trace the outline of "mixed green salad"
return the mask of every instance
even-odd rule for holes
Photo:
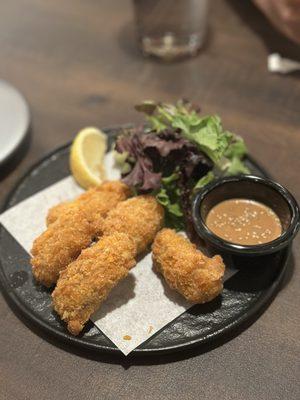
[[[242,138],[224,129],[220,118],[215,115],[202,116],[198,107],[186,101],[181,100],[175,104],[157,103],[150,101],[146,101],[135,107],[137,111],[145,113],[146,123],[142,126],[122,132],[118,137],[115,144],[115,158],[122,172],[122,180],[140,194],[148,193],[153,194],[166,210],[166,224],[178,230],[188,230],[191,225],[190,204],[193,193],[219,176],[244,174],[249,172],[243,161],[247,149]]]

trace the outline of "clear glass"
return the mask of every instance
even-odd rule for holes
[[[145,55],[152,55],[165,60],[174,60],[197,54],[204,42],[207,27],[208,11],[208,0],[133,0],[137,27],[138,40],[142,50]]]

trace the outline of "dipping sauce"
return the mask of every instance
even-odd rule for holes
[[[267,206],[257,201],[246,199],[229,199],[219,203],[210,210],[206,219],[206,225],[214,234],[225,240],[236,244],[247,245],[257,245],[269,242],[274,240],[280,236],[282,232],[282,227],[279,218],[273,210]]]

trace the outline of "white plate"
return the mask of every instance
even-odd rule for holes
[[[30,120],[30,116],[28,104],[20,92],[8,83],[6,81],[0,80],[0,164],[7,160],[19,146],[26,135],[28,131]]]

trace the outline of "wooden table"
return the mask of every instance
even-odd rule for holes
[[[219,113],[227,127],[243,135],[252,154],[279,181],[286,186],[300,199],[299,173],[300,169],[300,81],[297,75],[284,77],[267,73],[267,49],[289,52],[296,57],[300,56],[300,50],[289,44],[272,30],[260,14],[247,2],[214,0],[212,9],[210,36],[205,50],[196,58],[184,62],[168,65],[145,59],[137,51],[132,35],[132,9],[130,0],[49,1],[39,0],[12,0],[2,2],[0,14],[0,77],[9,80],[23,92],[31,105],[33,134],[29,151],[13,171],[10,166],[1,170],[1,201],[19,178],[32,163],[54,148],[70,140],[79,129],[87,125],[103,126],[140,121],[140,117],[133,109],[134,104],[145,98],[173,101],[184,96],[201,103],[205,113]],[[35,399],[206,399],[284,399],[295,400],[300,398],[299,371],[300,350],[299,317],[300,296],[299,283],[300,236],[295,240],[293,258],[281,291],[265,313],[245,331],[226,343],[207,352],[194,351],[163,358],[131,360],[88,355],[65,347],[50,338],[41,337],[32,326],[26,326],[12,311],[2,297],[0,303],[0,400]]]

